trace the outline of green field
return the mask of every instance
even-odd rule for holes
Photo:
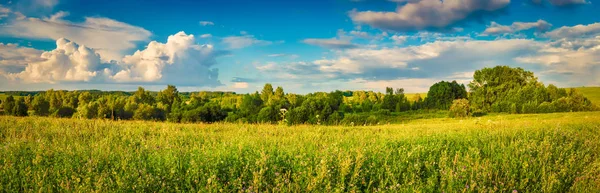
[[[80,192],[165,191],[220,192],[340,192],[344,191],[431,192],[600,192],[600,112],[568,113],[487,116],[480,118],[458,119],[438,118],[417,120],[404,124],[363,127],[250,125],[242,124],[177,124],[157,122],[86,120],[28,117],[21,118],[4,116],[0,117],[0,192],[55,192],[71,191]]]

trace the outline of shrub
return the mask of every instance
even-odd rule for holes
[[[529,114],[536,113],[537,111],[537,109],[538,105],[534,102],[528,102],[524,104],[523,104],[521,113]]]
[[[378,111],[377,110],[376,114],[382,116],[387,116],[391,115],[391,112],[387,109],[382,109]]]
[[[340,124],[344,117],[344,113],[342,112],[336,111],[328,117],[327,123],[330,125],[336,125]]]
[[[469,114],[469,101],[466,99],[457,99],[453,101],[449,111],[450,115],[450,117],[467,117]]]
[[[75,109],[71,107],[66,107],[64,106],[59,108],[55,111],[53,116],[63,118],[72,117],[75,112]]]
[[[555,111],[553,106],[552,103],[548,102],[544,102],[539,105],[538,104],[537,112],[540,113],[553,113]]]

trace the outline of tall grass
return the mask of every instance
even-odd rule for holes
[[[363,127],[288,126],[231,124],[177,124],[149,122],[59,119],[32,117],[0,117],[0,192],[76,191],[81,192],[147,191],[254,192],[321,192],[370,191],[405,192],[600,192],[600,112],[534,115],[508,115],[458,120],[444,118],[417,120],[406,124]]]

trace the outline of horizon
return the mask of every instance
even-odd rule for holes
[[[454,80],[465,85],[472,80],[474,71],[486,67],[505,65],[531,71],[546,85],[553,84],[561,88],[600,87],[600,18],[594,17],[600,10],[598,3],[590,0],[523,0],[519,1],[501,0],[484,1],[474,0],[447,1],[427,0],[408,1],[398,0],[348,0],[285,2],[265,0],[251,2],[238,0],[217,1],[139,2],[134,0],[121,2],[87,1],[83,3],[54,0],[0,0],[0,91],[86,90],[117,91],[129,92],[140,86],[152,91],[160,91],[170,84],[176,85],[181,92],[215,91],[245,93],[259,91],[265,83],[281,86],[288,92],[301,94],[339,90],[353,91],[360,90],[383,92],[386,87],[404,88],[407,93],[424,93],[436,82]]]

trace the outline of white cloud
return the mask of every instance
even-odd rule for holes
[[[27,64],[24,70],[18,73],[9,73],[6,75],[9,79],[21,81],[27,83],[38,83],[45,82],[49,83],[66,82],[72,82],[89,81],[101,74],[104,69],[100,59],[100,56],[91,49],[83,45],[79,45],[66,39],[62,38],[56,41],[57,48],[51,51],[45,52],[40,57],[42,61],[35,61]]]
[[[7,8],[2,6],[1,4],[0,7],[0,19],[7,17],[8,17],[11,12],[11,10]]]
[[[47,18],[18,18],[10,21],[0,29],[0,34],[14,37],[38,39],[48,39],[57,40],[61,38],[65,38],[84,45],[94,49],[102,55],[102,59],[106,61],[111,60],[119,60],[124,54],[124,52],[135,47],[137,42],[142,41],[147,41],[151,34],[150,32],[142,28],[107,18],[99,17],[85,17],[83,22],[73,22],[62,19],[69,13],[65,12],[59,12]]]
[[[213,25],[215,24],[211,21],[200,21],[199,24],[203,26],[206,26]]]
[[[232,87],[236,89],[243,89],[248,88],[249,84],[246,82],[235,82]]]
[[[508,26],[502,25],[495,22],[491,22],[491,24],[487,27],[483,33],[483,34],[488,35],[510,34],[517,32],[531,29],[535,28],[537,32],[542,32],[546,31],[550,29],[552,25],[549,23],[541,19],[536,22],[514,22],[512,25]]]
[[[553,39],[570,38],[578,38],[593,37],[599,35],[600,35],[600,23],[594,23],[592,24],[584,25],[568,26],[564,26],[554,30],[545,33],[545,37],[546,36]]]
[[[173,35],[169,36],[166,43],[161,43],[154,41],[150,42],[146,49],[137,51],[132,55],[125,56],[120,62],[106,63],[101,62],[101,54],[90,48],[62,38],[56,41],[56,49],[38,54],[36,59],[33,55],[42,51],[29,48],[22,48],[12,44],[0,44],[0,57],[5,58],[2,62],[20,61],[16,65],[24,65],[24,69],[14,72],[0,71],[2,75],[13,81],[27,83],[44,83],[77,82],[114,83],[173,84],[184,86],[188,85],[213,87],[222,85],[218,79],[218,69],[212,68],[216,63],[216,58],[227,52],[215,50],[212,45],[196,45],[194,35],[188,35],[182,32]]]
[[[192,35],[188,35],[182,32],[169,36],[166,43],[161,43],[154,41],[150,42],[145,50],[137,51],[132,55],[125,56],[122,61],[122,65],[124,69],[110,77],[118,82],[161,82],[173,84],[188,84],[206,86],[216,86],[221,85],[218,79],[218,69],[211,69],[212,66],[216,64],[216,57],[224,53],[215,50],[212,45],[199,45],[195,44],[195,37]]]
[[[304,39],[303,42],[307,44],[314,45],[326,48],[335,49],[341,49],[354,48],[359,47],[348,40],[342,40],[334,38],[328,39],[308,38],[309,39]]]
[[[225,44],[231,49],[239,49],[247,47],[254,45],[269,45],[273,43],[270,41],[261,40],[257,39],[252,35],[243,35],[241,36],[231,36],[223,38],[222,41]]]
[[[4,68],[6,72],[6,68],[21,69],[25,67],[28,63],[39,62],[43,60],[39,56],[44,52],[39,50],[31,48],[21,47],[16,44],[6,44],[0,43],[0,70]]]
[[[391,36],[390,39],[394,41],[395,44],[401,44],[405,43],[408,37],[409,36],[394,35],[395,36]]]
[[[213,36],[210,34],[203,34],[199,37],[202,38],[210,38]]]
[[[270,54],[266,56],[270,57],[278,57],[285,56],[285,54]]]
[[[475,12],[489,12],[498,10],[507,6],[511,0],[491,0],[487,1],[477,0],[447,0],[443,1],[437,0],[421,0],[419,1],[409,1],[405,4],[399,4],[395,12],[357,11],[352,11],[350,14],[351,19],[356,23],[363,24],[367,24],[374,27],[386,30],[401,31],[421,30],[431,28],[445,28],[453,24],[466,18]]]

